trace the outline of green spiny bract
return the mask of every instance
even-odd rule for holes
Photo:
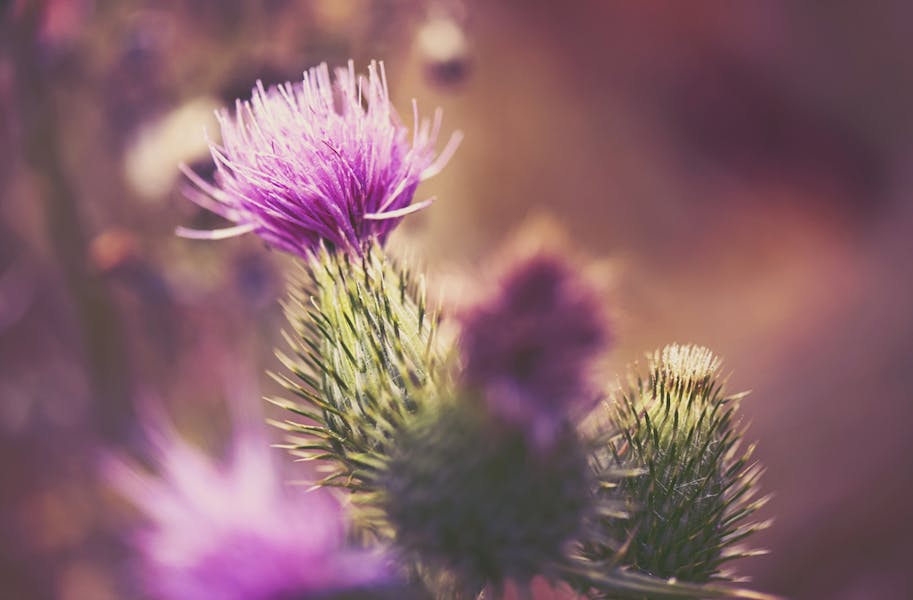
[[[579,534],[593,502],[588,464],[575,433],[569,428],[546,453],[531,443],[525,433],[492,419],[479,404],[463,399],[444,403],[420,416],[399,438],[383,468],[376,473],[376,486],[381,495],[380,506],[396,532],[396,543],[407,559],[430,571],[451,574],[462,586],[462,592],[473,597],[488,583],[496,587],[510,579],[522,585],[537,574],[546,574],[564,560],[569,546]]]
[[[423,280],[390,260],[378,246],[371,246],[360,256],[321,249],[309,257],[302,277],[293,280],[285,310],[295,336],[285,335],[296,357],[278,356],[295,377],[276,375],[277,380],[301,400],[297,402],[276,398],[271,401],[311,421],[305,424],[292,419],[278,424],[292,434],[288,448],[305,460],[323,460],[329,474],[317,484],[346,487],[354,491],[365,491],[361,474],[381,461],[393,435],[430,395],[426,389],[443,390],[449,387],[446,355],[437,335],[438,313],[427,310]]]
[[[741,395],[725,396],[719,376],[720,361],[706,348],[672,345],[654,353],[648,378],[634,377],[608,410],[620,435],[611,448],[615,465],[643,471],[641,475],[622,479],[615,492],[629,499],[631,516],[627,519],[603,520],[604,532],[624,544],[614,561],[646,574],[696,583],[731,579],[720,567],[728,561],[752,553],[738,546],[747,536],[766,525],[749,519],[767,498],[756,498],[757,482],[762,470],[752,459],[753,445],[740,451],[742,433],[736,413]],[[604,560],[616,550],[593,543],[587,547],[591,559]],[[607,463],[596,463],[597,472]]]

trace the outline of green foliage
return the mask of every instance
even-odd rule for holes
[[[752,459],[753,446],[740,450],[742,433],[736,412],[741,395],[725,396],[719,376],[720,361],[705,348],[672,345],[654,353],[648,378],[634,377],[609,407],[611,419],[621,433],[609,447],[611,460],[599,456],[593,463],[599,474],[620,467],[640,470],[639,475],[623,479],[611,493],[629,499],[631,515],[626,519],[603,519],[602,534],[621,543],[620,550],[597,542],[585,545],[587,558],[598,561],[612,560],[645,574],[697,583],[732,579],[720,568],[728,561],[754,553],[739,546],[749,534],[767,525],[750,520],[752,515],[768,498],[757,498],[757,482],[762,470]]]
[[[442,391],[450,387],[446,355],[437,334],[438,313],[427,309],[423,280],[385,256],[380,247],[372,246],[359,256],[322,249],[309,259],[302,275],[292,281],[285,312],[295,334],[285,336],[295,356],[277,355],[292,375],[274,375],[298,400],[269,399],[306,420],[292,419],[277,424],[291,433],[289,449],[303,460],[322,460],[330,473],[316,484],[339,486],[363,492],[363,471],[373,469],[383,458],[392,437],[431,395],[426,390]]]

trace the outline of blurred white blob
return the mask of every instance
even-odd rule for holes
[[[468,72],[470,60],[470,50],[468,40],[464,30],[454,18],[443,17],[432,17],[421,26],[416,37],[416,48],[430,78],[436,83],[446,85],[456,84],[463,80]]]
[[[218,136],[219,128],[214,113],[222,104],[215,98],[203,96],[192,99],[169,113],[141,128],[125,152],[123,165],[125,178],[132,190],[143,199],[152,201],[162,198],[172,189],[180,174],[179,165],[183,163],[188,164],[209,157],[208,132]]]

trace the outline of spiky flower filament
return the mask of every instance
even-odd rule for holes
[[[456,132],[440,153],[434,151],[443,113],[438,109],[432,119],[420,119],[414,101],[412,134],[402,125],[390,99],[383,63],[371,62],[366,76],[356,73],[352,60],[346,68],[336,69],[333,77],[325,63],[304,72],[303,80],[266,89],[258,82],[249,101],[237,101],[234,114],[224,109],[217,114],[223,142],[209,144],[217,176],[212,184],[185,168],[185,174],[196,187],[187,190],[188,197],[197,204],[235,223],[233,227],[215,231],[177,230],[187,238],[220,239],[253,231],[274,247],[305,258],[322,244],[358,254],[365,242],[376,240],[382,243],[404,216],[428,206],[432,200],[412,204],[418,183],[439,173],[457,148],[462,135]]]

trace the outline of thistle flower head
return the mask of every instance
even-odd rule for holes
[[[385,581],[387,576],[380,555],[343,548],[344,528],[338,506],[326,494],[290,494],[283,488],[264,435],[250,426],[236,432],[230,460],[218,465],[182,439],[163,419],[157,417],[149,429],[160,474],[156,476],[125,460],[112,458],[107,466],[109,477],[117,489],[141,510],[149,525],[138,533],[135,541],[139,551],[142,581],[154,597],[166,600],[269,600],[284,598],[333,597],[332,593],[349,591]]]
[[[185,169],[186,176],[199,187],[188,192],[196,203],[236,223],[232,228],[207,232],[179,229],[179,233],[189,237],[217,239],[253,231],[275,248],[305,256],[322,242],[331,247],[360,252],[362,243],[374,237],[382,243],[403,216],[427,206],[431,200],[411,204],[418,183],[438,173],[450,158],[461,138],[457,132],[438,156],[434,148],[441,124],[441,110],[437,110],[432,120],[420,119],[413,101],[413,130],[411,138],[391,105],[383,63],[370,63],[367,76],[357,75],[350,60],[347,69],[337,69],[333,80],[326,63],[308,70],[301,83],[287,83],[267,90],[258,82],[250,101],[237,102],[234,116],[223,110],[217,115],[221,126],[222,144],[211,143],[211,152],[217,171],[214,185]]]
[[[590,404],[595,396],[589,385],[588,376],[592,364],[606,346],[610,337],[597,296],[568,264],[557,255],[540,253],[515,264],[502,280],[499,290],[494,296],[467,312],[463,319],[462,350],[465,367],[464,376],[467,384],[481,390],[489,407],[501,417],[529,426],[539,436],[547,436],[575,409]]]

